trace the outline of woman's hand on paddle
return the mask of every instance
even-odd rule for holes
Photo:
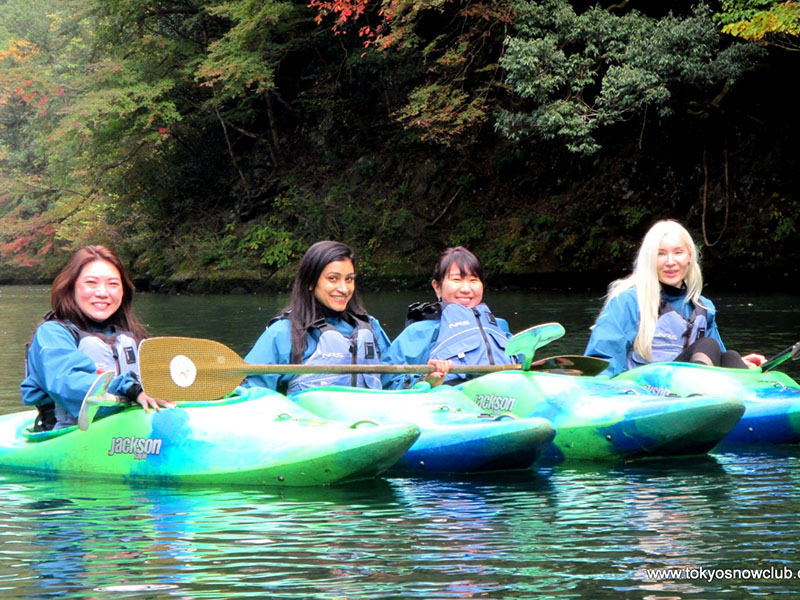
[[[137,396],[137,402],[147,413],[151,407],[152,408],[157,411],[161,408],[174,408],[178,405],[171,401],[152,398],[143,391]]]
[[[453,366],[451,360],[442,360],[430,359],[427,364],[434,367],[434,371],[430,373],[424,379],[429,383],[432,388],[442,384],[446,375]]]
[[[752,353],[742,357],[743,361],[749,366],[760,367],[767,360],[765,356],[756,353]]]

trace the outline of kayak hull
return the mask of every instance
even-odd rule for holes
[[[800,385],[785,373],[774,371],[763,373],[758,369],[733,369],[685,363],[653,363],[630,370],[614,377],[613,381],[632,382],[646,387],[654,393],[663,395],[674,394],[682,397],[700,394],[725,394],[741,400],[745,406],[744,415],[723,441],[736,444],[800,444]]]
[[[213,402],[184,402],[177,408],[146,412],[136,406],[91,423],[86,432],[73,427],[64,430],[32,434],[27,431],[37,413],[30,411],[0,417],[0,468],[44,475],[183,483],[217,483],[295,486],[328,484],[378,475],[398,461],[420,434],[414,425],[373,426],[365,423],[355,427],[335,422],[327,422],[301,409],[282,395],[267,389],[239,389],[233,397]]]
[[[512,413],[520,417],[542,417],[552,422],[557,431],[553,444],[547,450],[546,457],[556,460],[573,459],[606,460],[702,454],[707,452],[722,440],[735,426],[744,411],[744,404],[738,399],[720,396],[674,400],[658,397],[631,383],[614,383],[599,379],[540,372],[500,372],[479,377],[458,386],[490,414]]]
[[[393,467],[392,472],[421,473],[460,473],[530,468],[555,436],[553,425],[543,419],[519,419],[511,415],[494,418],[486,414],[463,394],[450,386],[404,390],[373,390],[334,386],[327,386],[297,393],[289,397],[304,408],[324,418],[350,422],[363,418],[382,423],[413,423],[420,428],[420,437]]]

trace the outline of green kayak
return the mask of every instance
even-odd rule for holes
[[[800,385],[787,374],[773,371],[763,372],[760,368],[744,369],[724,368],[685,363],[652,363],[618,374],[612,381],[629,382],[644,386],[654,393],[664,395],[690,396],[700,394],[726,394],[742,400],[746,408],[744,415],[723,441],[727,443],[764,444],[800,444]]]
[[[585,459],[600,460],[696,454],[707,452],[723,439],[735,426],[744,412],[744,403],[739,399],[727,396],[706,396],[668,399],[654,395],[644,388],[633,383],[614,382],[602,379],[543,372],[519,372],[488,373],[458,386],[489,414],[511,413],[519,417],[542,417],[552,422],[557,432],[553,443],[545,455],[552,459]]]
[[[381,425],[365,422],[339,423],[325,420],[302,409],[282,395],[271,390],[239,388],[231,397],[215,401],[183,402],[176,408],[145,412],[138,405],[92,422],[82,410],[79,422],[86,430],[76,426],[56,431],[31,433],[36,411],[30,411],[0,416],[0,468],[46,475],[183,483],[212,483],[299,486],[326,484],[376,476],[398,461],[419,436],[419,428],[410,424]],[[100,380],[83,405],[112,404],[115,400],[104,393],[105,383]]]

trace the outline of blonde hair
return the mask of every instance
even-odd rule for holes
[[[696,305],[702,305],[700,299],[703,283],[699,262],[699,253],[689,232],[679,223],[673,220],[663,220],[655,223],[644,236],[634,263],[633,272],[627,277],[614,281],[609,285],[604,307],[614,298],[630,288],[635,288],[639,310],[639,321],[638,330],[633,346],[635,351],[647,360],[652,358],[652,343],[659,311],[661,287],[658,277],[657,261],[660,244],[665,236],[672,234],[676,235],[689,251],[690,259],[685,280],[687,290],[685,301],[690,301]]]

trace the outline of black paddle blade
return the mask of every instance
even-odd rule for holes
[[[562,374],[573,375],[594,376],[604,371],[608,366],[609,362],[601,358],[579,355],[564,355],[545,358],[531,363],[531,370],[543,371]]]

